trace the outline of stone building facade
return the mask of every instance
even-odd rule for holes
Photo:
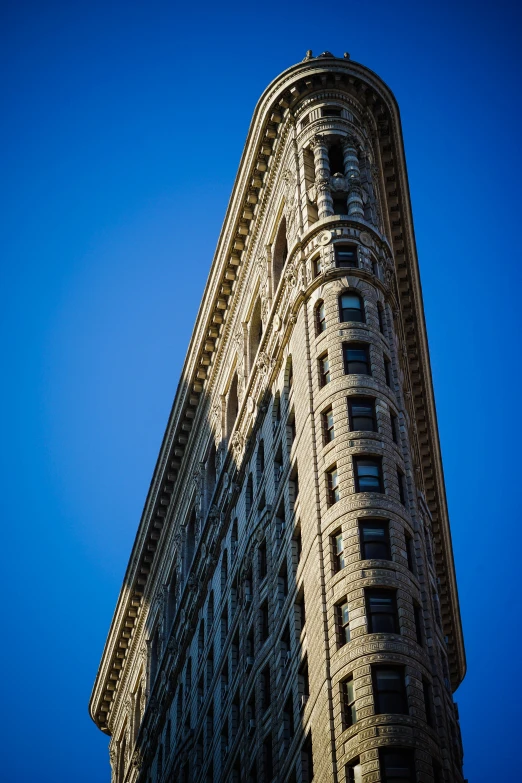
[[[255,110],[224,224],[90,702],[91,717],[109,739],[113,783],[206,782],[292,783],[455,782],[463,780],[459,720],[452,695],[465,674],[465,659],[399,113],[391,91],[373,72],[349,59],[308,52],[304,61],[286,70],[266,89]]]

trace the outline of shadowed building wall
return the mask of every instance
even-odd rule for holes
[[[308,53],[304,61],[282,73],[265,91],[255,111],[221,235],[91,699],[91,716],[109,736],[113,782],[208,781],[290,782],[463,781],[459,721],[451,695],[464,677],[465,663],[418,269],[398,108],[388,87],[370,70],[345,58]]]

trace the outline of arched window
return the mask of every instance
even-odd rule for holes
[[[249,342],[249,368],[252,372],[256,355],[262,338],[263,328],[261,313],[261,300],[258,298],[254,307],[250,321],[249,326],[248,338]]]
[[[339,298],[339,307],[340,321],[345,322],[350,321],[361,322],[365,322],[365,317],[363,301],[358,294],[351,292],[343,292]]]
[[[288,254],[288,248],[286,230],[286,218],[283,216],[273,247],[272,272],[273,291],[274,295],[278,287],[281,276]]]
[[[315,319],[316,333],[320,334],[326,330],[327,322],[326,324],[325,304],[323,300],[319,300],[316,305],[315,310]]]
[[[228,393],[226,411],[226,436],[230,437],[232,431],[237,417],[239,408],[238,393],[238,381],[237,374],[235,374]]]

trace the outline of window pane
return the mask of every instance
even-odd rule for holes
[[[343,550],[343,539],[342,534],[340,534],[335,537],[336,553],[336,554],[340,554]]]

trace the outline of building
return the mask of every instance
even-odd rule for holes
[[[419,276],[398,107],[388,87],[373,72],[349,59],[308,52],[305,60],[284,72],[266,89],[255,110],[223,228],[92,695],[89,709],[95,723],[109,735],[113,783],[247,781],[251,783],[450,782],[463,780],[460,734],[452,693],[464,677],[465,662]]]

